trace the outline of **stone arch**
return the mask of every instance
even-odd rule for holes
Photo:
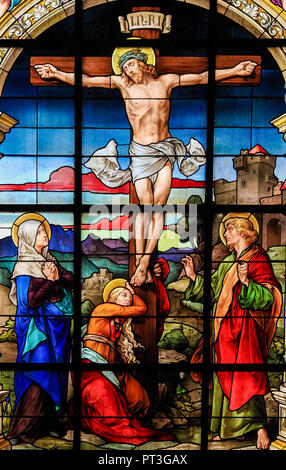
[[[269,247],[272,246],[280,246],[281,244],[281,224],[280,220],[274,217],[268,221],[267,226],[267,244]]]
[[[265,250],[269,249],[270,247],[277,246],[282,246],[286,244],[286,218],[284,214],[274,214],[269,213],[263,214],[262,233],[262,244]]]
[[[0,20],[0,37],[7,39],[22,39],[35,38],[44,31],[58,22],[74,14],[75,10],[75,0],[24,0],[17,5],[11,12],[7,12]],[[272,38],[286,38],[286,11],[271,2],[271,0],[218,0],[218,12],[228,18],[239,24],[252,33],[255,37]],[[21,48],[11,48],[1,47],[0,52],[0,96],[9,71],[22,50]],[[277,63],[286,82],[286,48],[280,47],[270,47],[269,50]],[[96,6],[113,2],[118,0],[83,0],[83,10]],[[209,8],[209,0],[185,0],[185,4],[195,5],[207,9]]]

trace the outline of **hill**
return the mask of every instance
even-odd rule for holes
[[[49,246],[50,250],[55,250],[59,252],[72,252],[74,248],[74,235],[73,230],[68,229],[68,230],[63,229],[60,225],[55,225],[51,224],[51,233],[52,231],[51,240]],[[11,236],[4,238],[0,240],[0,258],[12,258],[16,257],[17,253],[17,249],[12,240]]]
[[[93,255],[101,257],[106,257],[111,261],[118,264],[128,264],[128,255],[126,252],[121,254],[114,248],[108,247],[99,237],[94,234],[90,234],[82,243],[82,250],[85,255]],[[115,241],[117,240],[112,240]]]

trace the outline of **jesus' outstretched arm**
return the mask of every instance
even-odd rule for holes
[[[250,60],[246,60],[248,61],[243,61],[231,68],[223,69],[219,69],[215,71],[215,80],[219,81],[237,76],[242,76],[246,77],[252,74],[258,64]],[[180,75],[177,76],[177,80],[173,80],[173,87],[179,86],[198,85],[208,84],[208,71],[201,73],[197,74],[193,73]]]
[[[75,85],[75,74],[73,73],[61,71],[51,64],[39,64],[34,66],[35,70],[39,74],[41,78],[47,80],[51,79],[55,79],[67,84],[71,85]],[[117,88],[117,83],[118,77],[112,75],[110,76],[90,76],[82,73],[82,86],[87,87],[94,87],[113,88]]]

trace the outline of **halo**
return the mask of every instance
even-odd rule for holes
[[[103,301],[106,302],[107,302],[110,292],[114,289],[118,287],[125,287],[127,282],[126,279],[121,278],[117,278],[108,282],[104,287],[102,297],[103,295]]]
[[[119,57],[125,53],[134,49],[134,45],[133,47],[128,46],[130,47],[117,47],[113,52],[111,61],[113,70],[116,75],[121,75],[122,72],[119,66]],[[144,53],[147,54],[148,58],[147,60],[147,64],[155,66],[156,62],[156,56],[154,51],[153,48],[149,47],[136,47],[136,49],[138,49]]]
[[[224,235],[225,228],[224,225],[227,220],[231,218],[243,218],[248,220],[252,223],[253,227],[253,228],[258,234],[259,236],[260,227],[259,229],[259,224],[256,218],[253,214],[246,212],[248,213],[238,213],[233,212],[228,214],[222,219],[222,220],[220,224],[219,232],[221,240],[226,247],[227,245]]]
[[[49,242],[51,238],[51,229],[49,224],[45,217],[40,214],[36,213],[26,213],[17,218],[13,224],[11,232],[12,238],[13,241],[16,247],[18,247],[18,229],[20,225],[24,222],[28,220],[33,220],[40,221],[44,226],[48,236]]]

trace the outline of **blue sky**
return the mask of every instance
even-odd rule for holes
[[[236,172],[233,168],[233,164],[232,159],[234,157],[228,157],[222,156],[224,157],[215,157],[214,162],[214,181],[222,178],[228,181],[232,181],[236,180]],[[277,157],[276,164],[275,174],[278,176],[280,181],[284,181],[286,178],[286,157]]]
[[[19,124],[8,133],[0,148],[4,156],[0,161],[0,184],[14,183],[19,184],[38,181],[43,182],[48,180],[52,171],[62,166],[73,166],[74,142],[74,112],[72,87],[33,87],[29,82],[28,64],[23,69],[12,69],[5,84],[0,109],[18,120]],[[221,156],[214,159],[214,179],[223,178],[227,180],[235,179],[232,161],[233,156],[240,154],[241,149],[249,149],[258,144],[274,155],[285,155],[286,145],[281,134],[270,124],[271,120],[285,112],[284,83],[281,73],[278,69],[263,69],[261,85],[254,87],[235,87],[217,86],[214,145],[215,154]],[[120,163],[124,169],[129,165],[128,150],[130,139],[130,128],[126,115],[122,98],[117,90],[84,89],[83,114],[83,156],[89,156],[97,149],[106,145],[110,139],[115,138],[119,145]],[[192,137],[198,140],[206,147],[207,137],[207,107],[206,103],[207,87],[184,87],[173,90],[169,125],[171,134],[187,144]],[[281,180],[286,179],[286,166],[282,157],[277,160],[276,175]],[[198,172],[190,177],[195,180],[204,180],[206,168],[202,167]],[[173,176],[177,178],[183,177],[175,165]],[[90,171],[83,166],[83,173]]]
[[[7,212],[3,213],[3,211],[0,215],[0,239],[4,238],[11,235],[11,228],[14,222],[19,216],[23,214],[23,212]],[[47,219],[50,224],[68,226],[73,225],[73,214],[69,213],[45,212],[40,213]],[[31,209],[30,213],[31,212],[38,212]]]

